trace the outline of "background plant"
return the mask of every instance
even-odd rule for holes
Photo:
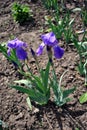
[[[46,8],[47,9],[56,9],[58,5],[58,0],[42,0],[43,4]]]
[[[30,9],[27,5],[20,4],[16,2],[14,2],[12,6],[12,15],[15,21],[19,23],[20,24],[22,24],[26,22],[27,21],[33,20],[32,19],[32,15],[33,17],[32,12]]]
[[[84,6],[81,10],[81,14],[84,25],[87,27],[87,1],[85,0],[84,1]]]
[[[71,42],[72,42],[73,38],[73,28],[74,18],[72,18],[71,20],[70,15],[68,11],[66,14],[65,13],[63,17],[61,17],[60,13],[57,9],[57,12],[56,10],[52,17],[48,17],[47,21],[48,19],[48,22],[49,28],[55,33],[57,38],[59,39],[63,39],[67,44]]]
[[[87,26],[87,10],[83,9],[82,12],[82,18],[85,26]]]
[[[87,47],[86,34],[87,32],[85,31],[84,31],[82,40],[79,42],[78,40],[78,36],[74,36],[74,40],[72,41],[74,41],[74,45],[76,48],[79,55],[79,59],[80,59],[78,66],[78,70],[80,74],[80,75],[85,76],[85,86],[87,83]]]

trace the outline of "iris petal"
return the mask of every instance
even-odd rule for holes
[[[9,48],[13,48],[11,49],[16,48],[16,39],[14,40],[12,40],[7,43],[7,47]]]
[[[56,38],[54,33],[52,32],[45,34],[41,36],[42,39],[45,44],[49,46],[53,46],[52,47],[58,44],[58,42]]]
[[[43,51],[45,44],[43,42],[38,48],[36,51],[36,53],[38,56],[42,54],[43,52]]]
[[[64,50],[60,47],[58,45],[58,40],[56,38],[55,34],[52,32],[48,32],[50,33],[43,34],[41,37],[41,38],[43,42],[39,47],[36,52],[36,53],[38,56],[42,54],[44,46],[46,46],[52,48],[53,48],[54,52],[54,54],[55,58],[59,58],[58,59],[62,58],[63,54],[64,54]],[[47,48],[48,50],[46,51],[50,51],[49,48]]]
[[[62,49],[62,48],[58,46],[54,46],[53,49],[54,50],[54,54],[55,58],[59,59],[62,58],[62,57],[64,53],[64,49]]]
[[[9,57],[11,53],[11,48],[8,48],[7,53]]]
[[[25,42],[24,42],[17,39],[16,43],[16,47],[25,47],[26,49],[27,45]]]
[[[27,47],[27,44],[25,42],[21,41],[16,38],[17,39],[12,40],[8,42],[7,47],[9,47],[13,49],[14,48],[15,49],[19,47]]]
[[[23,60],[27,59],[27,55],[26,51],[22,48],[21,47],[16,49],[16,54],[18,58],[18,59]]]

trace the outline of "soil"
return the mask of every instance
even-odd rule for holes
[[[63,79],[62,84],[65,88],[71,88],[76,85],[76,91],[70,96],[74,99],[72,101],[68,103],[61,107],[56,106],[51,99],[47,105],[43,106],[35,105],[37,104],[33,103],[33,110],[31,111],[28,106],[26,102],[27,95],[24,94],[9,87],[9,83],[13,83],[14,80],[21,79],[21,75],[16,71],[14,66],[0,53],[0,107],[0,118],[3,122],[3,130],[87,130],[87,102],[83,104],[83,105],[79,103],[79,98],[83,93],[87,91],[87,87],[85,87],[84,82],[84,77],[81,77],[76,68],[79,61],[79,57],[77,52],[75,48],[72,46],[68,46],[62,59],[58,60],[54,59],[55,66],[56,70],[56,73],[58,77],[58,79],[67,68],[69,72],[65,75]],[[47,10],[44,7],[40,0],[38,0],[35,2],[29,2],[29,0],[19,0],[20,3],[24,3],[29,5],[33,12],[34,21],[30,23],[27,23],[21,27],[18,23],[14,22],[11,12],[11,7],[14,1],[12,0],[0,0],[0,43],[4,42],[8,42],[7,41],[14,36],[14,37],[18,37],[19,39],[24,41],[28,43],[29,47],[33,47],[34,51],[35,50],[41,42],[40,35],[45,32],[46,28],[47,30],[47,25],[45,20],[45,16],[49,14]],[[77,2],[77,1],[73,0],[69,2],[68,0],[67,0],[66,5],[68,8],[79,7],[83,5],[83,3],[81,0]],[[42,66],[46,67],[45,66],[47,59],[47,55],[44,50],[43,55],[39,57],[39,61],[41,65]],[[76,19],[75,23],[75,27],[76,31],[80,31],[82,27],[81,21],[80,19],[80,15],[78,15],[78,19]],[[31,56],[29,51],[29,62],[32,67],[33,72],[36,73],[35,61],[34,60]],[[63,45],[63,41],[61,41],[61,45],[65,48],[65,45]]]

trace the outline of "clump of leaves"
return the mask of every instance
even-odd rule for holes
[[[20,24],[22,24],[26,22],[27,21],[31,21],[32,17],[33,16],[31,12],[32,12],[28,6],[26,5],[20,4],[16,2],[14,2],[12,8],[12,15],[15,21],[19,23]]]
[[[80,60],[78,66],[78,70],[81,76],[85,76],[85,85],[87,85],[87,44],[86,39],[87,41],[86,36],[86,32],[85,30],[84,30],[83,34],[84,32],[82,40],[79,42],[78,43],[78,39],[74,37],[73,42],[74,40],[74,45],[76,48],[79,55]]]
[[[44,5],[47,9],[56,9],[58,5],[58,1],[56,0],[42,0],[42,1]]]
[[[85,26],[87,26],[87,10],[83,9],[82,12],[82,18]]]

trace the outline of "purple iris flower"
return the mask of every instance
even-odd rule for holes
[[[8,50],[7,51],[8,55],[10,56],[12,48],[13,49],[15,49],[17,58],[20,60],[25,60],[27,57],[27,52],[23,49],[27,47],[27,44],[26,43],[21,41],[16,38],[17,39],[12,40],[7,43]]]
[[[43,41],[40,45],[36,52],[36,53],[38,56],[42,54],[43,52],[44,47],[47,46],[54,48],[53,49],[55,58],[59,58],[58,59],[62,58],[62,57],[64,53],[64,49],[62,49],[59,45],[58,47],[58,42],[54,33],[52,32],[45,34],[41,36],[42,41]]]

